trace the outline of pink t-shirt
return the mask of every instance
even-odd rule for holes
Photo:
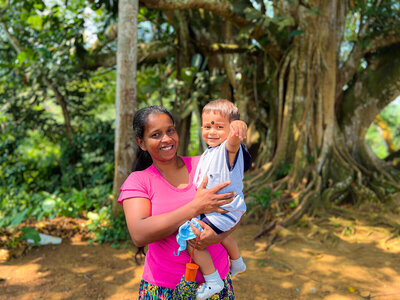
[[[197,157],[181,157],[185,163],[190,177],[188,186],[182,189],[177,188],[171,185],[159,172],[153,165],[145,170],[131,173],[121,187],[121,193],[118,201],[121,205],[125,199],[134,198],[148,198],[151,202],[151,215],[157,215],[170,212],[186,204],[192,200],[196,193],[196,189],[193,183],[193,179],[200,156]],[[179,247],[176,238],[177,231],[175,233],[161,240],[149,244],[146,255],[143,275],[143,279],[148,282],[155,285],[174,289],[185,272],[185,265],[189,262],[190,256],[185,250],[178,256],[174,255]],[[207,247],[215,266],[223,280],[227,274],[229,269],[229,263],[227,251],[221,244],[217,244]],[[196,279],[197,283],[203,283],[204,279],[200,271],[198,271]]]

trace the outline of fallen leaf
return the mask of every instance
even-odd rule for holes
[[[354,293],[356,290],[356,289],[350,286],[349,285],[348,290],[350,293]]]

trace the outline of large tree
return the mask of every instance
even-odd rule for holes
[[[254,153],[256,170],[249,181],[248,192],[260,193],[263,187],[268,186],[273,190],[290,190],[292,196],[275,204],[283,210],[288,203],[293,203],[291,213],[278,222],[285,226],[296,220],[312,205],[339,203],[345,200],[387,200],[388,191],[399,188],[399,173],[389,167],[374,155],[365,142],[365,134],[378,113],[399,95],[400,51],[400,1],[325,1],[319,0],[301,1],[191,0],[185,1],[169,0],[143,1],[144,6],[151,10],[161,11],[165,17],[165,21],[173,26],[176,32],[188,32],[177,35],[178,43],[186,54],[197,53],[208,58],[208,70],[218,69],[226,75],[226,80],[220,84],[221,95],[236,101],[245,120],[254,128],[258,138],[250,137]],[[179,11],[179,17],[171,17],[171,11]]]
[[[250,124],[250,147],[255,159],[255,170],[247,188],[248,192],[260,193],[266,185],[274,191],[283,190],[290,191],[290,195],[275,203],[276,210],[285,209],[290,202],[292,211],[278,223],[285,226],[296,220],[312,205],[338,203],[342,201],[377,200],[386,201],[388,192],[399,188],[399,174],[374,155],[365,142],[365,134],[379,112],[399,95],[400,49],[400,1],[365,0],[361,1],[329,1],[315,0],[307,1],[187,0],[143,1],[143,16],[153,23],[152,41],[139,45],[138,64],[172,60],[176,79],[182,84],[175,86],[176,98],[174,107],[182,117],[178,122],[182,138],[187,139],[188,122],[192,114],[198,115],[199,109],[208,97],[213,97],[210,83],[215,74],[224,78],[218,82],[219,96],[234,100],[238,104],[243,118]],[[110,53],[92,61],[100,64],[114,62],[105,59]],[[209,76],[199,86],[199,74],[205,70]]]

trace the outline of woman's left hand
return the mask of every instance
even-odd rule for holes
[[[225,233],[218,234],[209,226],[199,219],[198,222],[203,229],[202,233],[201,231],[190,223],[192,230],[199,239],[196,246],[196,249],[201,250],[205,249],[206,247],[210,245],[219,243],[226,237]],[[192,239],[192,240],[187,241],[192,248],[195,247],[196,239]]]

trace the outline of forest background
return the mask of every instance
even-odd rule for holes
[[[27,225],[27,220],[36,221],[61,217],[89,219],[88,226],[94,242],[111,242],[115,247],[129,238],[123,215],[114,202],[121,180],[117,180],[116,170],[130,168],[135,147],[131,129],[132,117],[137,108],[155,104],[165,105],[174,113],[181,140],[179,151],[180,155],[198,155],[206,146],[201,142],[199,118],[202,106],[212,99],[226,98],[235,102],[249,127],[247,143],[253,157],[253,168],[246,176],[246,195],[249,219],[260,226],[259,236],[271,231],[278,234],[281,229],[297,221],[305,214],[315,214],[321,210],[339,210],[344,205],[370,202],[390,205],[393,195],[399,191],[400,107],[398,97],[400,93],[400,1],[351,1],[223,1],[145,1],[131,8],[137,19],[137,48],[131,50],[136,59],[133,87],[118,93],[117,37],[124,28],[118,21],[118,2],[108,0],[22,1],[0,0],[0,209],[1,247],[12,248],[28,238],[38,241],[38,230]],[[121,126],[116,126],[116,112],[127,118],[118,121],[126,129],[126,153],[131,158],[119,161],[114,152],[120,145]],[[129,107],[123,105],[122,99],[132,100]],[[129,13],[129,5],[122,11]],[[120,175],[126,178],[128,170]]]

